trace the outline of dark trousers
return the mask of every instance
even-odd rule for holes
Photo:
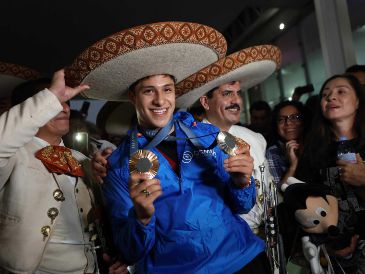
[[[269,261],[265,252],[261,252],[263,253],[260,253],[249,263],[240,270],[234,273],[235,274],[269,274],[272,272],[271,270]]]

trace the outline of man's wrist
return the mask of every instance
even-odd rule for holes
[[[252,177],[251,175],[248,181],[249,182],[245,182],[245,178],[232,178],[232,182],[234,186],[234,187],[244,189],[249,188],[251,184]]]

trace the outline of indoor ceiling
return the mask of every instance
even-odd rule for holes
[[[76,56],[91,44],[108,35],[126,28],[147,23],[163,21],[188,21],[202,23],[213,27],[223,33],[227,40],[229,53],[251,45],[265,43],[273,43],[281,33],[278,27],[279,23],[284,21],[288,27],[313,10],[313,0],[298,0],[294,1],[280,0],[256,0],[224,1],[212,0],[208,1],[186,0],[180,2],[163,0],[147,1],[135,1],[113,0],[104,1],[96,0],[77,0],[51,1],[47,0],[21,1],[4,0],[1,5],[0,28],[1,41],[0,46],[0,61],[20,64],[38,70],[43,73],[50,73],[71,63]]]

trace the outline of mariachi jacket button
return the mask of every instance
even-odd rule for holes
[[[56,201],[63,201],[65,200],[63,192],[59,189],[57,189],[53,192],[53,196]]]
[[[43,236],[43,241],[45,241],[45,240],[50,234],[50,230],[51,230],[50,226],[44,226],[41,228],[41,232]]]
[[[51,220],[51,224],[53,224],[53,222],[58,215],[59,214],[59,210],[57,208],[53,207],[51,208],[47,211],[47,215]]]

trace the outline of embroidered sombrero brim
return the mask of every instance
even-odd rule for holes
[[[35,70],[20,65],[4,62],[0,62],[0,98],[8,97],[11,96],[11,93],[14,88],[21,83],[28,80],[33,80],[39,78],[40,73]]]
[[[226,83],[234,81],[240,81],[242,90],[247,89],[263,81],[271,75],[274,71],[280,67],[281,57],[281,52],[277,47],[270,45],[261,45],[259,46],[255,46],[238,51],[215,62],[188,77],[176,85],[176,106],[180,108],[185,108],[190,106],[202,96],[212,89]]]
[[[83,95],[87,97],[115,101],[127,101],[127,90],[131,84],[144,77],[160,74],[171,74],[179,81],[224,56],[227,48],[226,41],[222,34],[210,27],[196,23],[184,22],[161,22],[135,27],[121,31],[103,39],[91,46],[78,56],[72,65],[66,71],[66,77],[68,84],[74,86],[83,83],[89,84],[91,88]]]
[[[135,108],[130,102],[107,102],[100,110],[97,116],[96,123],[97,127],[105,132],[110,135],[117,136],[122,136],[126,135],[132,124],[133,119],[136,117],[136,113]]]

